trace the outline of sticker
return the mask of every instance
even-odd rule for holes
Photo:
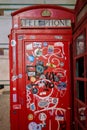
[[[52,102],[53,104],[57,104],[58,103],[58,99],[56,98],[52,98]]]
[[[30,90],[32,87],[31,83],[30,85],[29,83],[26,87],[27,90]]]
[[[27,55],[27,58],[30,62],[34,62],[35,57],[33,55],[29,55],[28,57]]]
[[[13,102],[17,102],[17,94],[13,94]]]
[[[63,39],[63,36],[61,35],[57,35],[56,34],[55,39]]]
[[[35,82],[36,80],[36,78],[35,77],[31,77],[30,80],[31,82]]]
[[[29,114],[28,116],[28,120],[33,120],[34,116],[33,118],[33,114]]]
[[[27,72],[28,76],[35,76],[35,72],[28,72],[28,74]]]
[[[13,91],[16,91],[16,87],[13,87]]]
[[[37,48],[34,52],[35,56],[37,57],[42,56],[42,49]]]
[[[14,24],[14,28],[18,28],[18,24]]]
[[[33,88],[32,91],[33,94],[37,94],[38,93],[38,89],[37,88]]]
[[[16,44],[16,41],[15,40],[11,40],[11,45],[13,48]]]
[[[26,50],[32,50],[33,48],[32,43],[27,45],[26,46]]]
[[[42,43],[40,42],[33,42],[33,47],[35,47],[38,48],[36,47],[41,48],[42,47]]]
[[[36,129],[37,127],[37,123],[33,122],[31,122],[30,124],[29,122],[28,129],[31,130],[38,130]]]
[[[55,120],[62,121],[64,121],[64,115],[57,115],[55,118]]]
[[[44,80],[40,80],[40,82],[38,84],[39,88],[42,87],[46,86],[45,85],[45,81]]]
[[[60,62],[60,67],[64,67],[64,62]]]
[[[41,74],[40,79],[46,79],[46,76],[43,74]]]
[[[17,105],[13,105],[13,109],[21,109],[21,104],[15,104]]]
[[[35,105],[36,104],[32,103],[30,105],[30,110],[35,111],[36,109]]]
[[[18,74],[20,75],[16,75],[12,76],[12,81],[14,81],[19,78],[22,78],[22,74]]]
[[[36,68],[36,72],[40,74],[42,74],[44,71],[44,67],[41,65],[37,65]]]
[[[42,130],[42,128],[41,124],[37,124],[36,122],[30,122],[28,126],[28,130]]]
[[[62,83],[58,84],[58,89],[61,90],[65,90],[66,86],[66,83],[64,82],[60,82]]]
[[[41,109],[42,108],[46,107],[48,105],[48,101],[42,100],[38,103],[38,105]]]
[[[56,82],[60,81],[60,78],[56,75],[54,75],[54,81]]]
[[[43,42],[43,46],[45,47],[49,45],[48,44],[47,42]]]
[[[47,63],[46,65],[53,68],[56,68],[56,65],[51,63]]]
[[[39,116],[39,120],[44,121],[47,119],[47,115],[44,113],[40,113]]]
[[[54,46],[53,45],[49,45],[48,48],[48,53],[54,53]]]

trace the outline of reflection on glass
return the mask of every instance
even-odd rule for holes
[[[84,42],[80,41],[78,42],[77,43],[77,55],[84,53],[85,49],[85,47]]]
[[[78,38],[76,40],[76,53],[77,55],[81,54],[85,52],[85,39],[84,35],[82,35],[78,36]]]

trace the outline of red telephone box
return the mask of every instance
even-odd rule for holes
[[[39,6],[28,7],[24,8],[12,13],[12,28],[10,36],[10,108],[11,126],[11,130],[67,130],[71,130],[72,110],[72,105],[71,86],[72,88],[71,81],[70,58],[70,45],[72,41],[72,28],[71,26],[74,21],[74,15],[72,10],[66,9],[62,7],[55,6],[49,5],[37,5]]]

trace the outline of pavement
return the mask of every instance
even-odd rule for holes
[[[8,92],[4,91],[4,89],[0,89],[0,130],[10,130],[10,95],[8,91],[6,91]]]

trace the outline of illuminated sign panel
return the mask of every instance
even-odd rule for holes
[[[51,19],[52,20],[47,20],[41,19],[43,20],[37,20],[25,19],[21,19],[21,27],[71,27],[71,20],[57,20]]]

